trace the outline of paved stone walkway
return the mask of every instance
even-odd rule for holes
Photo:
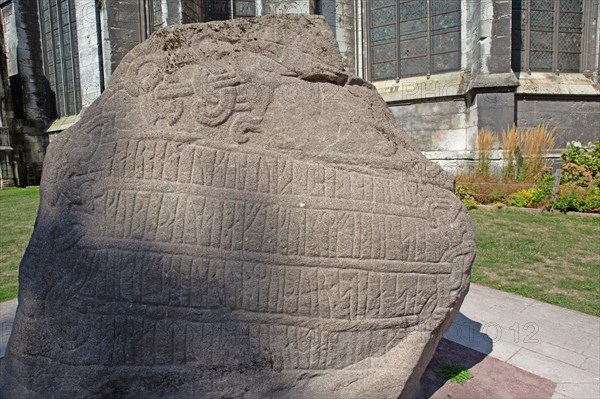
[[[472,284],[470,291],[454,324],[446,334],[445,338],[552,381],[558,384],[552,399],[600,399],[600,318],[580,313],[500,291]],[[17,300],[0,303],[0,357],[4,356],[5,348],[11,329]],[[498,384],[510,384],[510,381],[498,381]]]
[[[555,382],[557,386],[553,398],[558,399],[567,398],[600,399],[600,318],[569,310],[512,294],[472,284],[469,292],[461,308],[461,312],[445,336],[448,339]]]
[[[13,321],[15,314],[17,306],[17,299],[4,302],[0,302],[0,358],[4,357],[6,347],[12,328]]]

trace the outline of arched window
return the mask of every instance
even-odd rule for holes
[[[369,6],[369,48],[370,80],[374,81],[440,73],[461,69],[461,0],[371,0]]]
[[[516,71],[545,71],[580,72],[581,64],[583,21],[583,0],[513,0],[513,40],[512,68]]]

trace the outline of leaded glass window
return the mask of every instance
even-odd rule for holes
[[[373,81],[439,73],[461,69],[461,13],[460,0],[371,0],[370,7],[369,29],[370,33],[370,74]]]
[[[515,71],[541,71],[580,72],[581,51],[583,24],[583,0],[513,0],[513,5],[512,66]]]
[[[45,73],[51,89],[55,94],[56,109],[58,116],[76,115],[81,109],[81,103],[77,38],[77,29],[75,21],[75,0],[40,0],[41,21],[43,45],[44,49]]]
[[[206,21],[220,20],[224,20],[231,19],[230,12],[230,0],[212,0],[205,3],[207,4],[206,11],[207,9],[206,17]]]
[[[156,31],[166,24],[163,17],[161,0],[150,0],[150,4],[152,8],[152,31]]]
[[[250,1],[244,1],[238,0],[234,2],[234,17],[238,18],[247,17],[252,17],[256,16],[256,4],[254,0]]]
[[[219,20],[223,20],[237,18],[256,17],[256,4],[254,0],[207,0],[207,10],[206,21]],[[231,14],[233,9],[233,15]]]

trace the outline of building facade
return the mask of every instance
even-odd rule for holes
[[[373,81],[418,148],[430,158],[450,169],[461,169],[476,159],[475,146],[478,129],[486,128],[499,133],[512,125],[522,128],[533,127],[544,122],[557,131],[557,152],[548,155],[557,159],[569,141],[589,142],[600,138],[600,88],[598,78],[600,60],[599,27],[599,9],[597,0],[514,0],[510,1],[432,0],[397,1],[388,6],[385,0],[372,0],[369,6],[368,37],[361,38],[367,53],[362,56],[364,64],[357,65],[359,73]],[[395,15],[396,19],[389,22],[380,15]]]
[[[13,132],[21,136],[25,182],[32,185],[38,181],[45,148],[52,136],[73,124],[81,114],[103,91],[113,71],[128,51],[162,27],[177,24],[285,13],[307,13],[324,15],[338,41],[346,69],[374,83],[417,147],[429,157],[449,169],[465,168],[476,158],[475,141],[479,129],[485,128],[499,132],[510,126],[529,127],[544,123],[557,129],[559,150],[572,140],[587,142],[600,138],[600,53],[600,0],[219,0],[0,0],[8,88],[11,98]]]
[[[10,134],[9,126],[12,115],[9,108],[11,104],[7,70],[6,55],[6,51],[4,47],[4,32],[2,28],[0,31],[0,189],[6,186],[15,186],[15,179],[13,163],[14,155],[14,149],[11,144],[11,139],[13,135]],[[0,27],[3,28],[2,21],[0,21]]]

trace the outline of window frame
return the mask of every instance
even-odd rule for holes
[[[378,81],[397,80],[424,76],[428,77],[435,75],[461,71],[464,67],[464,58],[462,53],[462,49],[464,37],[464,0],[459,0],[459,9],[440,13],[435,13],[433,7],[433,0],[426,0],[426,9],[427,15],[423,19],[427,20],[426,29],[424,37],[427,43],[426,54],[420,57],[414,57],[411,59],[421,58],[425,58],[426,69],[423,73],[409,74],[402,74],[402,68],[401,63],[403,59],[400,53],[401,43],[407,40],[401,40],[400,33],[400,16],[399,11],[402,4],[399,0],[395,0],[395,8],[396,12],[394,26],[396,30],[396,35],[391,43],[395,44],[396,56],[394,62],[396,62],[396,76],[392,77],[373,80],[373,72],[374,68],[372,34],[372,12],[371,5],[373,0],[366,0],[364,4],[363,38],[364,48],[363,53],[364,61],[364,70],[366,79],[372,82]],[[434,39],[442,34],[434,34],[433,18],[442,15],[449,14],[459,12],[459,25],[446,33],[456,33],[458,36],[458,48],[449,51],[434,52]],[[458,67],[439,71],[435,71],[433,62],[435,56],[442,55],[456,52],[458,60]]]
[[[512,28],[511,49],[511,66],[514,72],[521,73],[525,72],[531,74],[532,72],[553,73],[581,73],[590,72],[586,59],[588,50],[586,44],[591,40],[590,29],[590,21],[591,15],[589,1],[581,0],[581,20],[579,52],[574,54],[578,54],[578,70],[560,69],[560,53],[566,54],[570,53],[560,48],[559,38],[561,33],[570,33],[561,30],[560,25],[560,18],[561,12],[568,13],[577,13],[570,11],[562,11],[561,8],[561,0],[553,0],[553,14],[552,45],[551,49],[552,57],[552,64],[548,69],[537,68],[531,69],[531,31],[532,33],[531,23],[532,7],[531,0],[521,0],[520,18],[516,26],[514,2],[512,10],[512,20],[513,24]],[[523,32],[521,37],[525,39],[520,48],[516,49],[514,41],[515,31]],[[518,66],[515,60],[515,53],[522,53],[522,58]],[[526,25],[523,29],[522,22],[524,18],[526,21]]]
[[[81,86],[79,66],[79,60],[77,30],[75,11],[75,0],[38,0],[38,6],[40,21],[40,30],[44,67],[44,74],[48,78],[50,86],[54,91],[57,116],[62,117],[76,115],[82,110]],[[68,83],[72,84],[73,97],[69,98]],[[45,20],[45,5],[47,6],[49,19]],[[69,50],[70,54],[68,58],[63,55]],[[68,48],[65,42],[65,35],[68,39]],[[63,6],[66,2],[67,7],[64,13]],[[64,23],[64,16],[69,23]],[[50,34],[50,42],[47,38],[48,33]],[[56,10],[53,16],[53,6]],[[52,53],[51,63],[49,53]],[[60,71],[56,68],[60,64]],[[56,16],[56,22],[52,18]]]
[[[223,20],[229,20],[241,18],[252,18],[260,15],[260,11],[255,0],[218,0],[219,3],[225,7],[220,9],[221,14],[217,13],[213,14],[210,13],[210,7],[206,7],[203,18],[203,22]],[[215,5],[215,1],[207,3]]]

